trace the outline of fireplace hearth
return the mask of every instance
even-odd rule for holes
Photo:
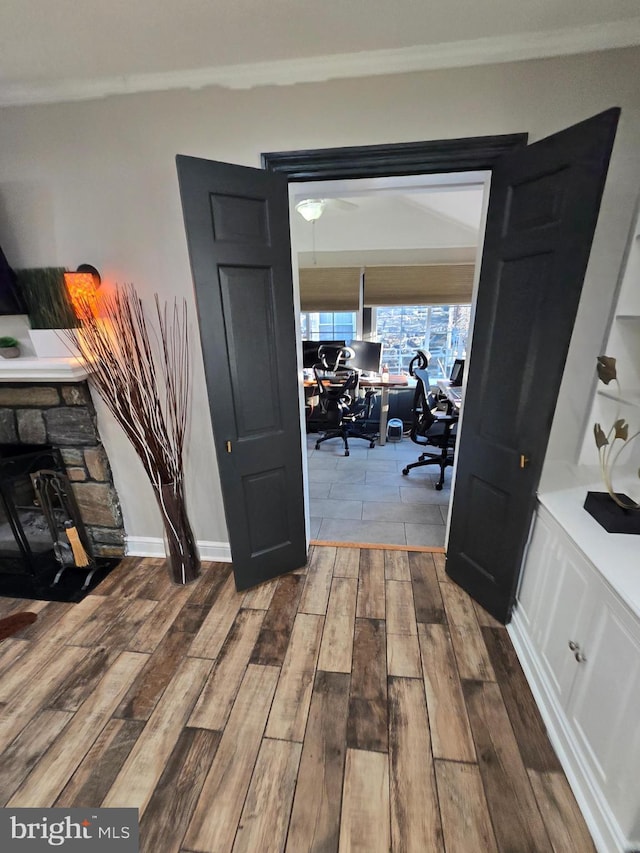
[[[80,601],[124,555],[124,531],[120,506],[107,457],[99,437],[96,414],[86,381],[0,383],[0,595],[51,600]]]
[[[69,601],[80,600],[119,561],[94,557],[85,527],[67,475],[60,450],[47,446],[0,444],[0,594],[18,597],[34,597]]]

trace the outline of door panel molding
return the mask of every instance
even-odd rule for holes
[[[499,621],[509,622],[551,427],[597,221],[620,109],[612,108],[504,157],[494,168],[479,283],[465,401],[464,422],[458,442],[457,473],[447,551],[446,572]],[[479,476],[505,489],[507,510],[490,521],[472,486]],[[486,543],[483,557],[472,567],[465,555],[474,536],[481,536]],[[490,412],[502,423],[493,432],[486,428],[488,399]]]
[[[283,176],[256,169],[179,155],[176,160],[197,309],[204,368],[236,588],[241,590],[306,565],[307,555],[303,506],[302,459],[289,231],[287,183]]]

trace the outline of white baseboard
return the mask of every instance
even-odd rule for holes
[[[589,830],[598,853],[622,853],[629,848],[607,803],[581,758],[580,752],[563,709],[558,702],[545,674],[538,664],[537,656],[530,643],[526,627],[516,608],[507,630],[547,730],[548,734]]]
[[[209,541],[202,540],[197,542],[201,559],[206,560],[226,562],[231,562],[232,560],[229,543]]]
[[[126,539],[126,556],[136,556],[161,558],[165,556],[164,540],[159,537],[128,537]],[[231,562],[231,555],[229,543],[202,540],[197,542],[201,560],[212,561]]]

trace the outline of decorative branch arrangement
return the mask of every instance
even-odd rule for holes
[[[170,570],[175,583],[185,584],[199,576],[200,562],[195,541],[185,509],[183,459],[190,398],[190,380],[189,343],[186,302],[174,302],[173,308],[162,307],[156,293],[155,300],[155,325],[148,323],[141,301],[132,285],[125,285],[106,295],[102,294],[94,300],[85,300],[78,310],[81,329],[66,334],[74,341],[91,370],[90,381],[130,441],[141,461],[154,490],[164,521]]]
[[[594,424],[594,436],[599,458],[601,474],[608,493],[612,500],[623,509],[629,509],[640,510],[640,504],[625,496],[621,496],[615,492],[613,485],[613,470],[619,456],[640,433],[640,430],[629,436],[629,424],[622,418],[617,418],[606,434],[599,423]],[[616,358],[601,355],[597,361],[597,371],[599,379],[607,385],[614,381],[620,395],[621,391],[617,377]],[[622,443],[616,446],[616,441]]]

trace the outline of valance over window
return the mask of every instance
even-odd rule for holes
[[[299,273],[301,310],[313,312],[320,311],[334,312],[341,311],[359,311],[360,268],[344,268],[300,268]]]
[[[431,265],[399,266],[374,266],[365,268],[364,297],[365,306],[387,305],[464,304],[471,302],[474,276],[474,264],[433,264]]]

